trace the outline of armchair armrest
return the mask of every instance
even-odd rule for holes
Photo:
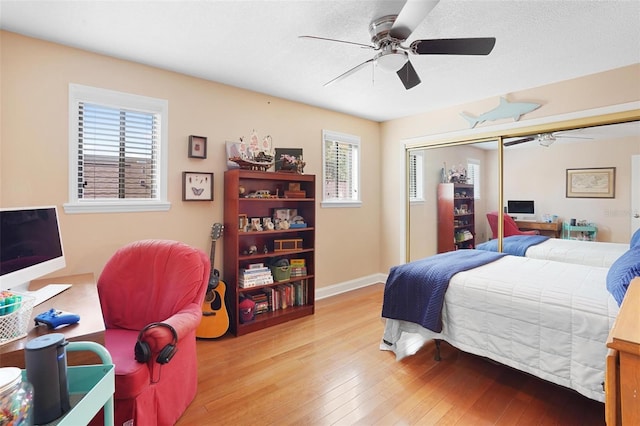
[[[160,322],[166,323],[174,328],[178,337],[178,342],[185,336],[187,336],[194,332],[200,322],[202,314],[202,306],[191,303],[182,310],[176,313],[170,317]],[[152,352],[155,353],[160,350],[165,346],[173,342],[173,336],[170,330],[164,327],[153,327],[145,332],[142,338],[149,346]]]

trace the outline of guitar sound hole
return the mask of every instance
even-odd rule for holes
[[[222,303],[221,299],[217,293],[218,292],[212,292],[214,296],[213,295],[214,299],[211,301],[211,305],[210,305],[212,310],[217,310],[221,309],[222,305]]]

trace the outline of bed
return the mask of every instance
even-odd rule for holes
[[[616,297],[608,290],[608,268],[535,259],[477,250],[457,250],[391,268],[385,287],[382,315],[386,323],[380,349],[393,351],[398,359],[412,355],[430,340],[443,340],[463,351],[485,357],[565,387],[570,388],[591,399],[604,402],[604,380],[607,336],[619,310],[620,296]],[[635,263],[640,257],[640,248],[626,257]],[[444,289],[435,289],[443,280],[447,281]],[[640,267],[636,265],[633,273],[640,276]]]
[[[630,244],[558,239],[537,235],[532,236],[526,235],[508,236],[503,239],[503,252],[513,255],[537,259],[548,260],[592,266],[610,267],[616,260],[630,248]],[[491,240],[484,243],[478,244],[476,248],[482,250],[497,251],[497,240]]]

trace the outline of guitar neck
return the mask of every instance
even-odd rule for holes
[[[210,253],[211,273],[212,274],[213,274],[215,261],[216,241],[217,240],[212,240],[212,243]]]

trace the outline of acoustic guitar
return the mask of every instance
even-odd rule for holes
[[[212,227],[211,236],[212,241],[210,257],[211,263],[211,269],[207,291],[202,307],[202,318],[200,323],[196,330],[196,337],[201,338],[216,338],[225,334],[229,327],[229,317],[224,300],[225,298],[226,286],[224,281],[220,280],[220,274],[218,270],[214,268],[216,241],[222,236],[223,230],[223,225],[219,223],[215,223]]]

